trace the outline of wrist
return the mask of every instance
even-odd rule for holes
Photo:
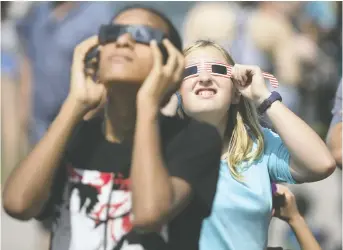
[[[288,220],[288,224],[292,227],[294,227],[300,223],[303,223],[304,222],[304,218],[299,214],[295,214],[294,216],[290,217],[289,222]]]
[[[282,98],[278,92],[273,91],[268,97],[263,100],[261,100],[261,104],[257,107],[257,110],[260,115],[263,114],[270,109],[270,108],[274,103],[278,101],[282,101]]]
[[[153,118],[157,117],[159,112],[160,108],[157,102],[154,102],[154,101],[150,99],[152,98],[139,96],[138,95],[136,103],[137,109],[137,116],[139,117],[141,116]]]
[[[138,109],[137,110],[137,122],[145,121],[148,122],[153,122],[158,120],[158,114],[159,114],[158,110],[150,106],[142,106]]]
[[[271,92],[267,91],[265,92],[255,99],[253,101],[256,107],[258,107],[267,99],[271,96]]]
[[[76,100],[70,97],[67,97],[64,103],[63,103],[61,111],[65,111],[66,112],[70,115],[76,117],[74,118],[80,119],[89,112],[90,109]]]

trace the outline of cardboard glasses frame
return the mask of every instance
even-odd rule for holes
[[[231,78],[232,74],[232,70],[233,66],[228,64],[225,64],[217,62],[206,62],[202,63],[196,63],[188,65],[185,69],[184,73],[184,77],[183,81],[189,78],[197,76],[201,71],[206,71],[213,75],[218,76],[226,77],[227,78]],[[272,87],[277,88],[279,83],[275,76],[266,72],[262,72],[262,73],[264,77],[265,78],[269,80]]]

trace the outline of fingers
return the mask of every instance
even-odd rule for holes
[[[233,83],[238,90],[241,90],[243,86],[242,85],[239,81],[238,78],[238,67],[233,66],[235,67],[232,68],[231,75],[231,79]]]
[[[156,42],[157,41],[153,41],[149,44],[152,50],[153,58],[153,67],[149,75],[145,81],[142,88],[140,90],[140,95],[143,93],[146,93],[141,95],[146,96],[150,91],[150,95],[157,99],[155,103],[166,104],[169,100],[172,94],[178,89],[181,82],[181,77],[184,70],[184,58],[182,54],[175,48],[169,40],[165,39],[163,43],[168,53],[168,58],[165,66],[163,63],[163,57],[159,47]]]
[[[278,184],[276,184],[276,194],[281,195],[285,195],[286,193],[290,193],[290,191],[286,186]]]
[[[277,184],[276,183],[277,189],[275,195],[278,196],[284,195],[285,203],[290,205],[294,205],[295,203],[295,197],[293,193],[291,192],[289,188],[283,185]]]
[[[88,76],[93,77],[96,73],[96,71],[98,66],[98,62],[97,58],[93,57],[95,58],[92,58],[88,63],[87,62],[85,66],[85,70],[86,76]]]
[[[183,55],[184,54],[178,53],[178,66],[175,72],[176,77],[179,79],[181,79],[183,75],[185,68],[185,59]]]
[[[97,45],[98,45],[98,38],[97,36],[93,36],[85,40],[78,45],[76,47],[74,51],[74,56],[81,57],[84,59],[84,57],[89,50],[93,47]]]
[[[166,48],[168,53],[168,57],[167,62],[165,66],[163,64],[163,56],[158,46],[156,41],[151,41],[150,46],[152,50],[154,62],[153,66],[153,70],[160,72],[163,68],[163,73],[165,77],[171,79],[172,81],[176,81],[180,79],[184,70],[184,58],[182,54],[178,51],[168,39],[164,39],[163,43]]]
[[[246,85],[247,83],[248,85],[248,74],[251,72],[248,70],[243,68],[239,68],[239,73],[241,82]]]
[[[152,50],[153,60],[153,66],[152,70],[155,71],[160,71],[162,70],[163,62],[163,57],[161,52],[158,46],[156,41],[154,40],[153,39],[150,43],[150,46]]]
[[[251,83],[252,77],[253,76],[256,74],[262,74],[262,73],[259,67],[256,66],[246,65],[235,64],[232,69],[232,74],[231,78],[234,79],[235,82],[241,86],[245,86]]]
[[[243,86],[245,86],[245,81],[244,83],[243,77],[246,73],[244,68],[242,67],[237,67],[236,70],[237,73],[236,74],[237,79],[239,83]]]
[[[234,65],[231,71],[231,78],[233,82],[236,86],[237,87],[239,87],[241,85],[238,79],[239,72],[238,71],[238,66],[236,63],[235,66]]]
[[[167,50],[168,54],[168,59],[165,67],[164,68],[165,74],[168,76],[173,76],[173,80],[177,82],[180,78],[184,69],[184,58],[183,56],[174,46],[168,39],[163,39],[163,43]]]
[[[98,38],[97,36],[93,36],[85,40],[78,45],[76,47],[74,50],[74,63],[79,63],[83,65],[83,62],[87,53],[91,48],[95,47],[98,43]]]
[[[239,68],[239,71],[244,73],[249,72],[253,73],[251,74],[256,74],[262,71],[261,70],[258,66],[252,65],[248,65],[236,64],[232,67],[235,68]]]
[[[241,86],[245,86],[246,84],[245,78],[244,78],[246,74],[244,67],[241,66],[243,65],[238,65],[236,64],[233,68],[233,77],[237,83],[238,84]]]

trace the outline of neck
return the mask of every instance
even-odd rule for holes
[[[107,103],[105,109],[105,124],[104,130],[105,138],[109,141],[118,143],[124,140],[130,140],[133,138],[135,126],[136,116],[136,96],[140,85],[117,84],[113,84],[109,90],[108,88],[108,98]]]
[[[224,136],[225,138],[225,133],[227,129],[228,119],[228,114],[226,114],[221,118],[223,119],[217,120],[219,121],[215,124],[211,124],[214,125],[216,127],[219,132],[221,137],[223,138],[221,139],[225,139]]]

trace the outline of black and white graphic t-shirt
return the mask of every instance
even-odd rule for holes
[[[209,215],[215,193],[221,150],[221,139],[216,129],[209,125],[192,120],[183,120],[161,116],[160,127],[162,142],[162,149],[165,163],[171,176],[175,176],[183,179],[191,185],[193,193],[191,201],[187,208],[170,223],[162,228],[160,232],[144,234],[132,230],[131,197],[129,176],[130,172],[132,149],[132,142],[112,143],[106,141],[101,131],[101,119],[83,122],[79,125],[70,141],[63,164],[56,174],[50,198],[38,219],[53,218],[52,236],[50,250],[171,250],[189,250],[198,249],[198,242],[202,220]]]

